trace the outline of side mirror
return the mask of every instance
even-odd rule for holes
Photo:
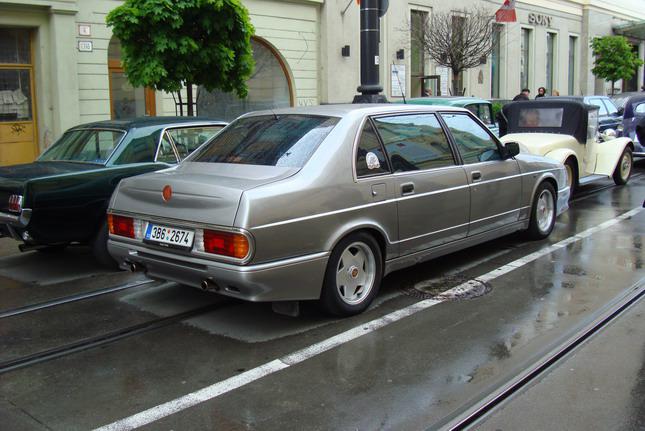
[[[502,156],[503,159],[508,159],[517,156],[520,152],[520,148],[519,143],[515,142],[507,142],[507,143],[503,145]]]

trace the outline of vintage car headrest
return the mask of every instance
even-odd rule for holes
[[[504,106],[498,118],[500,136],[512,133],[556,133],[574,136],[580,143],[586,143],[588,130],[589,111],[599,110],[597,106],[588,105],[579,101],[553,98],[542,100],[535,100],[511,102]]]

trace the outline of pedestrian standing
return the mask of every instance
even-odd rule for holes
[[[529,100],[530,93],[530,89],[526,88],[523,88],[520,93],[513,98],[513,101]]]
[[[547,96],[546,95],[546,88],[544,87],[539,87],[538,90],[537,95],[535,96],[535,100],[536,99]]]

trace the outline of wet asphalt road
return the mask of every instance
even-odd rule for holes
[[[558,219],[554,233],[545,241],[527,243],[517,234],[387,276],[375,306],[362,315],[338,321],[321,315],[309,304],[298,319],[272,314],[270,305],[243,303],[170,283],[146,282],[144,276],[104,271],[95,265],[84,248],[71,249],[55,255],[17,254],[17,246],[8,240],[0,240],[0,312],[132,282],[134,287],[48,308],[0,318],[0,430],[80,430],[96,428],[126,418],[120,425],[150,422],[141,429],[320,430],[432,429],[448,426],[498,389],[503,387],[631,293],[645,278],[643,243],[645,235],[645,210],[623,219],[614,219],[642,205],[645,198],[645,164],[639,163],[635,177],[623,188],[606,181],[584,187],[569,211]],[[622,389],[602,391],[617,405],[607,415],[632,413],[623,430],[643,415],[642,374],[645,343],[640,304],[602,331],[571,355],[586,365],[563,365],[570,356],[491,413],[474,428],[513,429],[531,408],[532,429],[554,429],[552,425],[567,423],[566,429],[590,429],[587,421],[571,421],[570,411],[532,401],[546,393],[577,394],[584,408],[595,366],[584,358],[601,357],[606,368],[612,354],[599,352],[604,332],[616,331],[614,355],[620,356]],[[427,307],[417,310],[415,304],[476,277],[486,281],[472,298],[425,303]],[[187,402],[184,396],[212,386],[204,402]],[[182,409],[164,403],[179,399],[192,406]],[[566,376],[567,368],[587,369],[576,376]],[[328,349],[319,343],[331,341],[338,342]],[[2,367],[14,364],[14,369],[2,373]],[[545,252],[547,246],[560,244],[559,248]],[[413,310],[410,314],[400,318],[401,310]],[[132,418],[136,414],[161,405],[156,409]],[[521,260],[536,251],[534,258]],[[539,423],[548,415],[551,422]],[[631,348],[621,348],[620,340]]]

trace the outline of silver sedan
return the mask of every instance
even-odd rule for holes
[[[330,105],[251,113],[237,119],[177,167],[122,180],[112,197],[108,212],[110,234],[109,251],[124,269],[143,270],[152,278],[170,280],[251,301],[285,301],[318,300],[324,310],[335,315],[353,315],[366,309],[377,293],[384,274],[521,230],[535,240],[550,235],[557,215],[566,210],[569,194],[563,165],[539,156],[519,154],[518,143],[502,144],[473,114],[461,108],[403,105]]]

